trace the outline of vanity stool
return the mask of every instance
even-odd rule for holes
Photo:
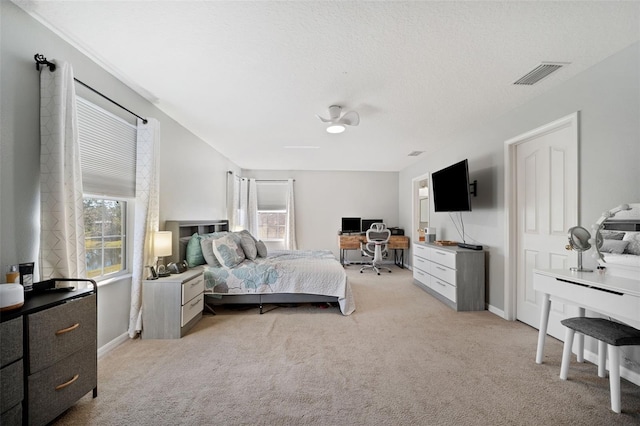
[[[620,372],[620,346],[640,345],[640,330],[634,328],[627,325],[601,318],[575,317],[562,320],[561,323],[567,328],[565,338],[561,367],[560,378],[566,381],[569,367],[574,335],[577,332],[598,340],[598,375],[604,378],[605,362],[605,347],[607,350],[610,364],[609,373],[611,404],[612,412],[621,413]]]

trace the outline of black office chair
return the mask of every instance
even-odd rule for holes
[[[363,256],[373,257],[372,264],[362,266],[360,270],[361,274],[366,269],[373,269],[380,276],[380,269],[386,269],[391,274],[391,269],[387,267],[381,266],[382,261],[388,254],[388,245],[391,234],[391,232],[384,223],[374,223],[366,232],[367,243],[361,243],[361,252]]]

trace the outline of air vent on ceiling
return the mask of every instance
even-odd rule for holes
[[[548,76],[552,73],[558,70],[569,63],[557,62],[543,62],[531,71],[516,81],[512,84],[519,85],[533,85]]]
[[[413,151],[409,153],[408,156],[415,156],[413,157],[418,156],[425,152],[423,151]]]

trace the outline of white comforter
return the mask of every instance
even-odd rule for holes
[[[274,251],[265,258],[258,258],[254,261],[246,260],[234,268],[213,267],[209,266],[205,269],[205,293],[211,294],[300,293],[338,297],[339,306],[343,315],[350,315],[355,309],[355,305],[350,287],[344,270],[331,251],[325,250],[301,250],[299,251]]]

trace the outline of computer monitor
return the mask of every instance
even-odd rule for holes
[[[361,218],[349,217],[343,217],[341,222],[342,227],[341,231],[344,233],[359,233],[361,230]]]
[[[362,227],[361,225],[362,232],[366,232],[370,228],[373,223],[383,223],[383,220],[381,219],[362,219]]]

